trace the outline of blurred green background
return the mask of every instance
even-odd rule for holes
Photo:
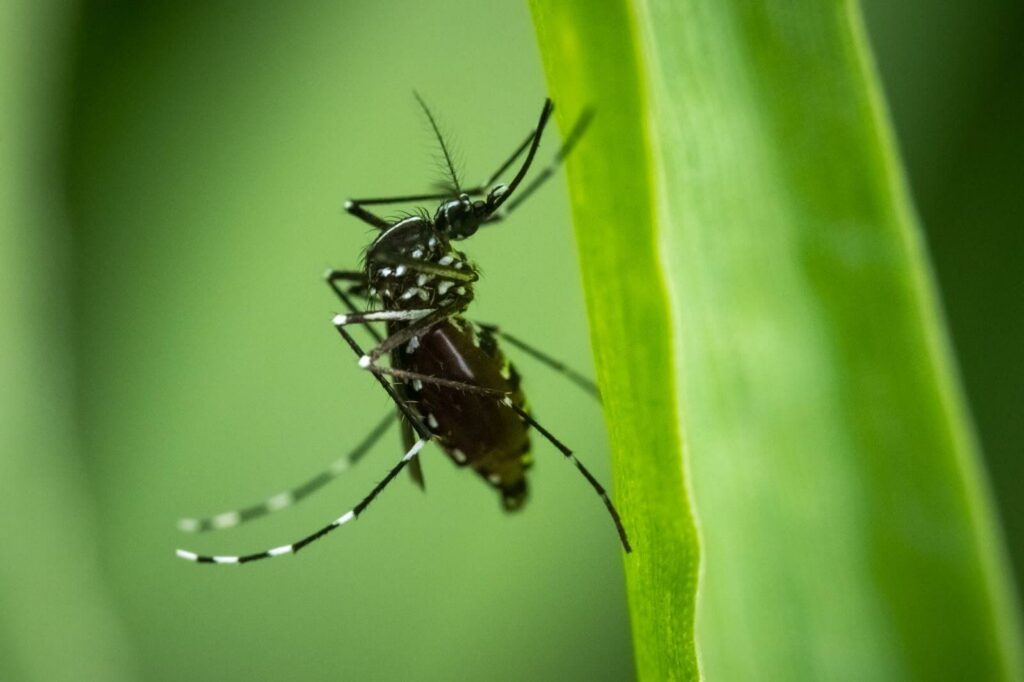
[[[439,178],[434,141],[410,93],[424,93],[456,145],[465,177],[483,179],[530,128],[546,93],[526,3],[164,2],[7,2],[0,6],[0,211],[0,288],[11,319],[0,331],[0,473],[5,561],[0,563],[0,679],[596,679],[623,680],[633,675],[618,545],[599,504],[577,473],[548,446],[537,442],[531,502],[521,515],[502,514],[495,494],[430,450],[426,454],[427,496],[400,478],[363,519],[295,557],[237,569],[193,565],[173,559],[174,547],[221,553],[247,552],[287,543],[351,507],[400,455],[396,431],[346,478],[286,513],[217,535],[183,536],[173,528],[178,516],[224,511],[296,484],[353,445],[389,405],[329,326],[338,305],[319,277],[328,266],[353,267],[372,235],[341,209],[345,197],[418,191]],[[926,229],[964,379],[1019,578],[1024,575],[1024,501],[1021,497],[1024,383],[1020,266],[1024,97],[1024,12],[1019,2],[886,3],[872,0],[865,9],[915,197]],[[557,179],[503,226],[476,236],[465,248],[484,270],[475,312],[589,372],[591,365],[563,181]],[[607,450],[598,406],[546,369],[520,358],[534,411],[607,481]]]

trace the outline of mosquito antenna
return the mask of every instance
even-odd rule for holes
[[[422,108],[428,119],[440,145],[456,193],[461,193],[461,188],[450,152],[433,115],[426,103],[417,91],[412,92]]]

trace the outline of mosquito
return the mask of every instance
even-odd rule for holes
[[[528,409],[519,374],[500,349],[499,339],[559,372],[599,399],[595,384],[552,357],[494,325],[473,321],[464,316],[474,298],[473,285],[479,278],[478,268],[454,244],[472,236],[483,226],[498,224],[547,180],[580,138],[593,116],[589,109],[581,115],[551,162],[523,186],[554,107],[546,98],[536,127],[486,181],[470,188],[461,185],[447,144],[428,105],[416,94],[440,146],[449,177],[442,191],[392,197],[348,200],[345,211],[380,231],[367,249],[361,270],[329,270],[324,277],[347,311],[333,317],[333,326],[358,358],[358,366],[371,373],[398,409],[382,419],[350,453],[307,482],[254,505],[201,519],[181,519],[179,528],[186,531],[221,530],[290,506],[318,490],[359,461],[397,420],[400,424],[404,455],[358,504],[324,527],[290,544],[241,556],[205,555],[179,549],[176,556],[196,563],[240,564],[294,553],[360,516],[407,465],[416,484],[424,486],[419,454],[426,444],[433,441],[456,466],[469,468],[497,492],[506,511],[522,509],[527,496],[527,472],[532,463],[529,429],[536,431],[574,465],[605,504],[626,553],[631,551],[625,528],[607,491],[568,447],[536,420]],[[377,215],[372,206],[440,201],[433,215],[421,208],[415,214],[392,221]],[[367,353],[348,330],[355,325],[367,329],[375,344]],[[518,171],[507,184],[497,181],[522,158]],[[384,323],[383,336],[373,325]]]

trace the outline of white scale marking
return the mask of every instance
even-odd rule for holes
[[[355,518],[355,514],[354,510],[347,512],[336,520],[334,523],[335,526],[339,526],[344,524],[350,521]]]
[[[421,259],[423,256],[423,251],[418,248],[412,252],[411,257],[415,259]]]
[[[418,336],[413,336],[409,341],[406,348],[406,353],[413,353],[420,346],[420,342]]]
[[[402,294],[401,299],[403,300],[407,300],[415,296],[419,296],[421,299],[426,300],[429,298],[429,294],[423,289],[418,287],[412,287]]]
[[[429,425],[431,429],[438,429],[439,423],[435,417],[432,413],[427,415],[428,426]]]
[[[426,445],[427,441],[422,439],[417,441],[403,458],[403,461],[407,461],[411,459],[419,453],[422,448]]]
[[[454,448],[451,452],[454,457],[459,463],[463,463],[467,461],[467,457],[465,453],[458,448]]]
[[[240,521],[240,516],[238,511],[231,511],[214,516],[212,523],[213,527],[220,529],[231,527],[238,524]]]
[[[344,314],[337,314],[332,321],[335,326],[342,326],[346,325],[348,320],[348,316]]]
[[[399,265],[395,270],[395,276],[399,277],[404,275],[405,274],[407,270],[406,266],[402,265]]]
[[[447,266],[454,262],[454,258],[450,255],[446,255],[438,260],[438,264],[443,266]]]
[[[198,559],[198,555],[192,552],[187,551],[185,550],[179,549],[175,551],[178,557],[186,560],[195,561]]]
[[[414,379],[412,383],[414,390],[418,392],[422,391],[423,386],[422,381],[418,379]]]
[[[445,295],[450,288],[455,284],[450,281],[442,281],[438,286],[438,292],[441,296]]]
[[[359,358],[358,365],[362,368],[368,368],[371,364],[371,360],[369,356],[365,355]]]
[[[191,518],[183,518],[178,521],[178,529],[184,532],[194,532],[198,531],[200,523],[199,520]]]
[[[284,508],[290,505],[294,502],[294,498],[292,492],[282,492],[268,499],[266,505],[268,509],[276,511]]]
[[[219,564],[239,564],[239,557],[235,556],[214,556],[212,558],[214,563]]]
[[[287,545],[279,547],[267,551],[268,556],[274,557],[293,552],[293,545]]]

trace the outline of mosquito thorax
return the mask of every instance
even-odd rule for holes
[[[465,299],[467,303],[472,299],[472,282],[477,279],[476,269],[463,253],[453,248],[449,239],[432,221],[420,216],[413,216],[400,221],[379,236],[367,251],[365,269],[371,295],[379,299],[384,306],[396,309],[409,309],[440,306],[459,298]]]

